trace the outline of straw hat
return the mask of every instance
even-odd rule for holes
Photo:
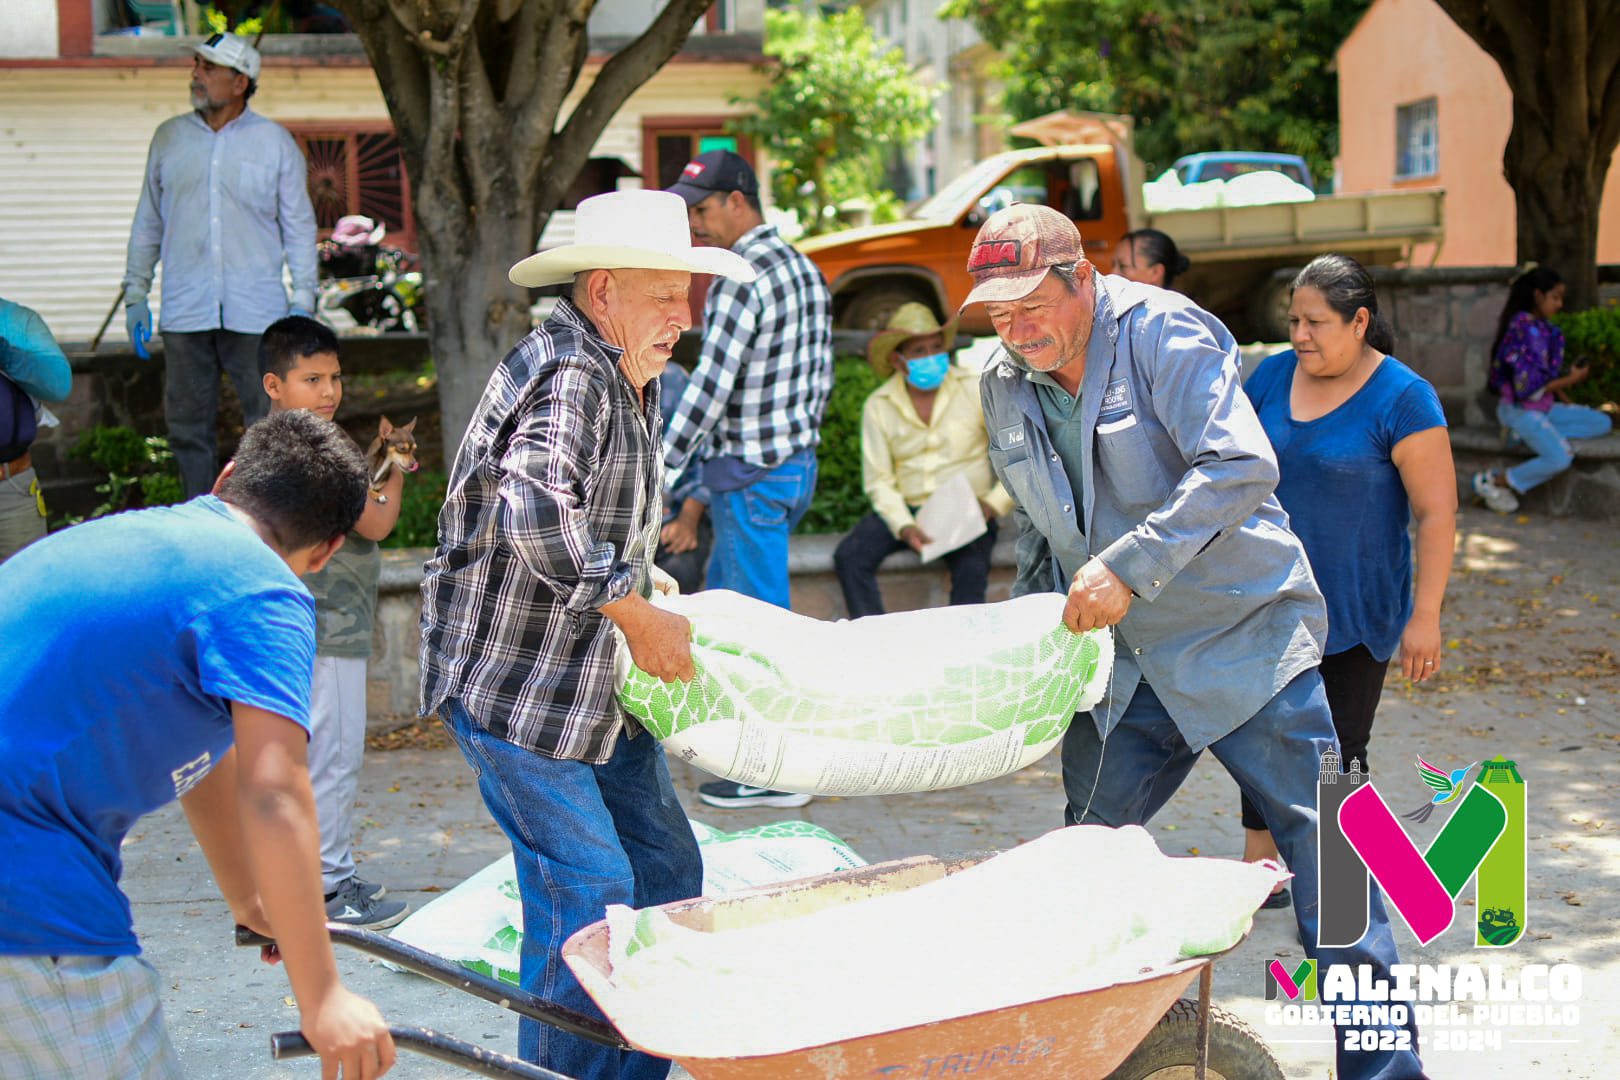
[[[531,255],[510,268],[509,279],[516,285],[533,287],[570,282],[578,272],[597,269],[634,269],[671,270],[720,275],[745,283],[754,281],[757,273],[745,259],[725,248],[692,246],[685,201],[678,195],[663,191],[633,190],[603,194],[580,201],[576,210],[574,243]]]
[[[893,373],[892,356],[902,343],[912,338],[938,333],[943,335],[945,351],[950,352],[953,346],[957,325],[955,316],[941,326],[930,307],[920,302],[908,302],[898,307],[888,322],[888,328],[875,334],[868,344],[867,358],[875,371],[881,378]]]

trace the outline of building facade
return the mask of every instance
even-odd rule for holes
[[[188,109],[189,38],[160,32],[133,34],[122,24],[124,7],[109,0],[6,0],[0,7],[0,295],[39,310],[61,342],[88,341],[117,295],[149,141],[159,123]],[[414,238],[409,186],[384,100],[357,38],[349,34],[266,34],[260,45],[265,64],[252,108],[287,127],[303,145],[311,164],[311,193],[324,228],[344,213],[366,213],[388,225],[390,241],[411,249]],[[725,121],[744,109],[730,99],[757,94],[762,82],[763,0],[720,0],[698,24],[682,53],[630,96],[593,149],[593,165],[618,186],[665,184],[698,149],[737,142],[723,132]],[[612,51],[648,25],[662,5],[651,0],[603,0],[592,19],[592,54],[563,112],[577,102]],[[546,241],[563,243],[571,234],[571,213],[555,214]],[[123,318],[113,318],[106,340],[123,340]]]
[[[996,114],[999,86],[988,72],[997,56],[967,20],[938,18],[938,0],[861,0],[874,36],[899,48],[922,83],[935,90],[936,127],[921,140],[907,148],[897,172],[905,178],[895,189],[902,200],[911,201],[928,197],[979,160],[1007,148],[1004,124],[987,118]]]
[[[1516,217],[1514,195],[1503,174],[1502,158],[1512,124],[1512,96],[1498,65],[1431,0],[1376,0],[1337,52],[1340,133],[1339,190],[1350,193],[1433,187],[1445,189],[1446,235],[1438,250],[1419,250],[1412,261],[1419,266],[1432,258],[1446,266],[1510,266],[1516,262]],[[1620,170],[1611,169],[1605,186],[1599,227],[1598,262],[1620,263]]]

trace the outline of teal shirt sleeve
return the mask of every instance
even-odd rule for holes
[[[42,318],[33,310],[10,301],[0,300],[0,371],[36,399],[48,402],[59,402],[67,398],[71,390],[71,368],[68,360]]]

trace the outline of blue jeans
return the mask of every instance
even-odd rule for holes
[[[1517,435],[1537,456],[1506,471],[1506,478],[1513,491],[1523,494],[1569,468],[1573,460],[1573,452],[1567,440],[1573,438],[1597,438],[1609,433],[1613,423],[1604,412],[1588,407],[1557,402],[1546,412],[1531,410],[1506,402],[1499,402],[1496,409],[1499,422]]]
[[[810,506],[814,494],[818,465],[814,447],[799,451],[743,489],[723,492],[714,491],[710,511],[714,524],[714,546],[708,568],[707,584],[710,589],[727,589],[789,609],[790,593],[787,559],[788,537]]]
[[[449,699],[440,715],[474,772],[486,806],[513,845],[525,929],[520,960],[520,987],[552,1002],[595,1017],[603,1016],[560,957],[568,936],[603,917],[607,905],[654,906],[701,894],[703,866],[691,827],[674,790],[660,746],[644,732],[631,740],[621,733],[611,760],[601,765],[549,758],[490,735],[466,710],[459,699]],[[638,1052],[611,1049],[523,1017],[519,1022],[519,1057],[578,1080],[664,1080],[671,1062]]]
[[[1321,678],[1314,668],[1294,678],[1252,718],[1208,747],[1262,814],[1294,879],[1292,885],[1297,925],[1308,956],[1319,960],[1319,972],[1330,964],[1371,965],[1373,978],[1387,982],[1391,965],[1400,962],[1379,889],[1371,884],[1367,932],[1354,947],[1317,949],[1318,889],[1316,783],[1323,751],[1338,747]],[[1065,736],[1061,753],[1067,804],[1064,820],[1072,825],[1091,800],[1084,822],[1116,827],[1146,823],[1174,794],[1200,755],[1190,749],[1154,692],[1144,679],[1109,737],[1106,758],[1090,714],[1078,715]],[[1424,1076],[1416,1051],[1416,1022],[1408,1022],[1411,1051],[1344,1051],[1344,1028],[1338,1029],[1336,1076],[1341,1080],[1406,1080]]]

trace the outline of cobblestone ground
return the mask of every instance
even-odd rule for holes
[[[1468,508],[1461,517],[1457,557],[1443,625],[1449,644],[1440,678],[1420,689],[1390,678],[1372,743],[1381,787],[1398,809],[1427,795],[1411,765],[1417,755],[1448,769],[1500,753],[1516,760],[1529,786],[1530,912],[1524,941],[1503,953],[1475,951],[1462,928],[1473,912],[1465,905],[1458,927],[1424,948],[1397,923],[1404,961],[1425,964],[1495,963],[1514,976],[1528,964],[1573,963],[1584,980],[1577,1027],[1496,1027],[1494,1050],[1440,1050],[1455,1032],[1431,1024],[1423,1033],[1426,1065],[1435,1078],[1612,1077],[1611,1048],[1620,1042],[1620,819],[1615,790],[1620,777],[1620,565],[1611,529],[1578,521],[1505,518]],[[143,822],[126,847],[126,880],[149,957],[165,975],[166,1009],[190,1077],[313,1077],[319,1072],[311,1062],[272,1063],[266,1051],[268,1032],[297,1027],[284,976],[229,947],[229,921],[177,809]],[[959,790],[885,798],[818,799],[799,811],[716,811],[694,799],[701,774],[677,764],[674,776],[693,815],[728,830],[794,814],[838,832],[871,862],[909,855],[1007,847],[1059,825],[1062,806],[1055,754],[1013,776]],[[416,747],[370,754],[363,779],[360,850],[367,875],[419,905],[506,852],[455,750]],[[1216,967],[1215,998],[1266,1036],[1290,1077],[1327,1077],[1333,1056],[1326,1032],[1267,1024],[1262,971],[1272,957],[1301,957],[1289,912],[1260,912],[1249,940]],[[515,1048],[515,1022],[496,1008],[411,976],[393,973],[353,953],[339,959],[350,985],[374,998],[394,1022],[424,1024],[508,1053]],[[1242,846],[1235,785],[1206,757],[1151,828],[1163,850],[1236,857]],[[394,1075],[410,1078],[467,1075],[408,1054]],[[1076,898],[1043,911],[1022,907],[1008,918],[1061,919],[1095,898]]]

